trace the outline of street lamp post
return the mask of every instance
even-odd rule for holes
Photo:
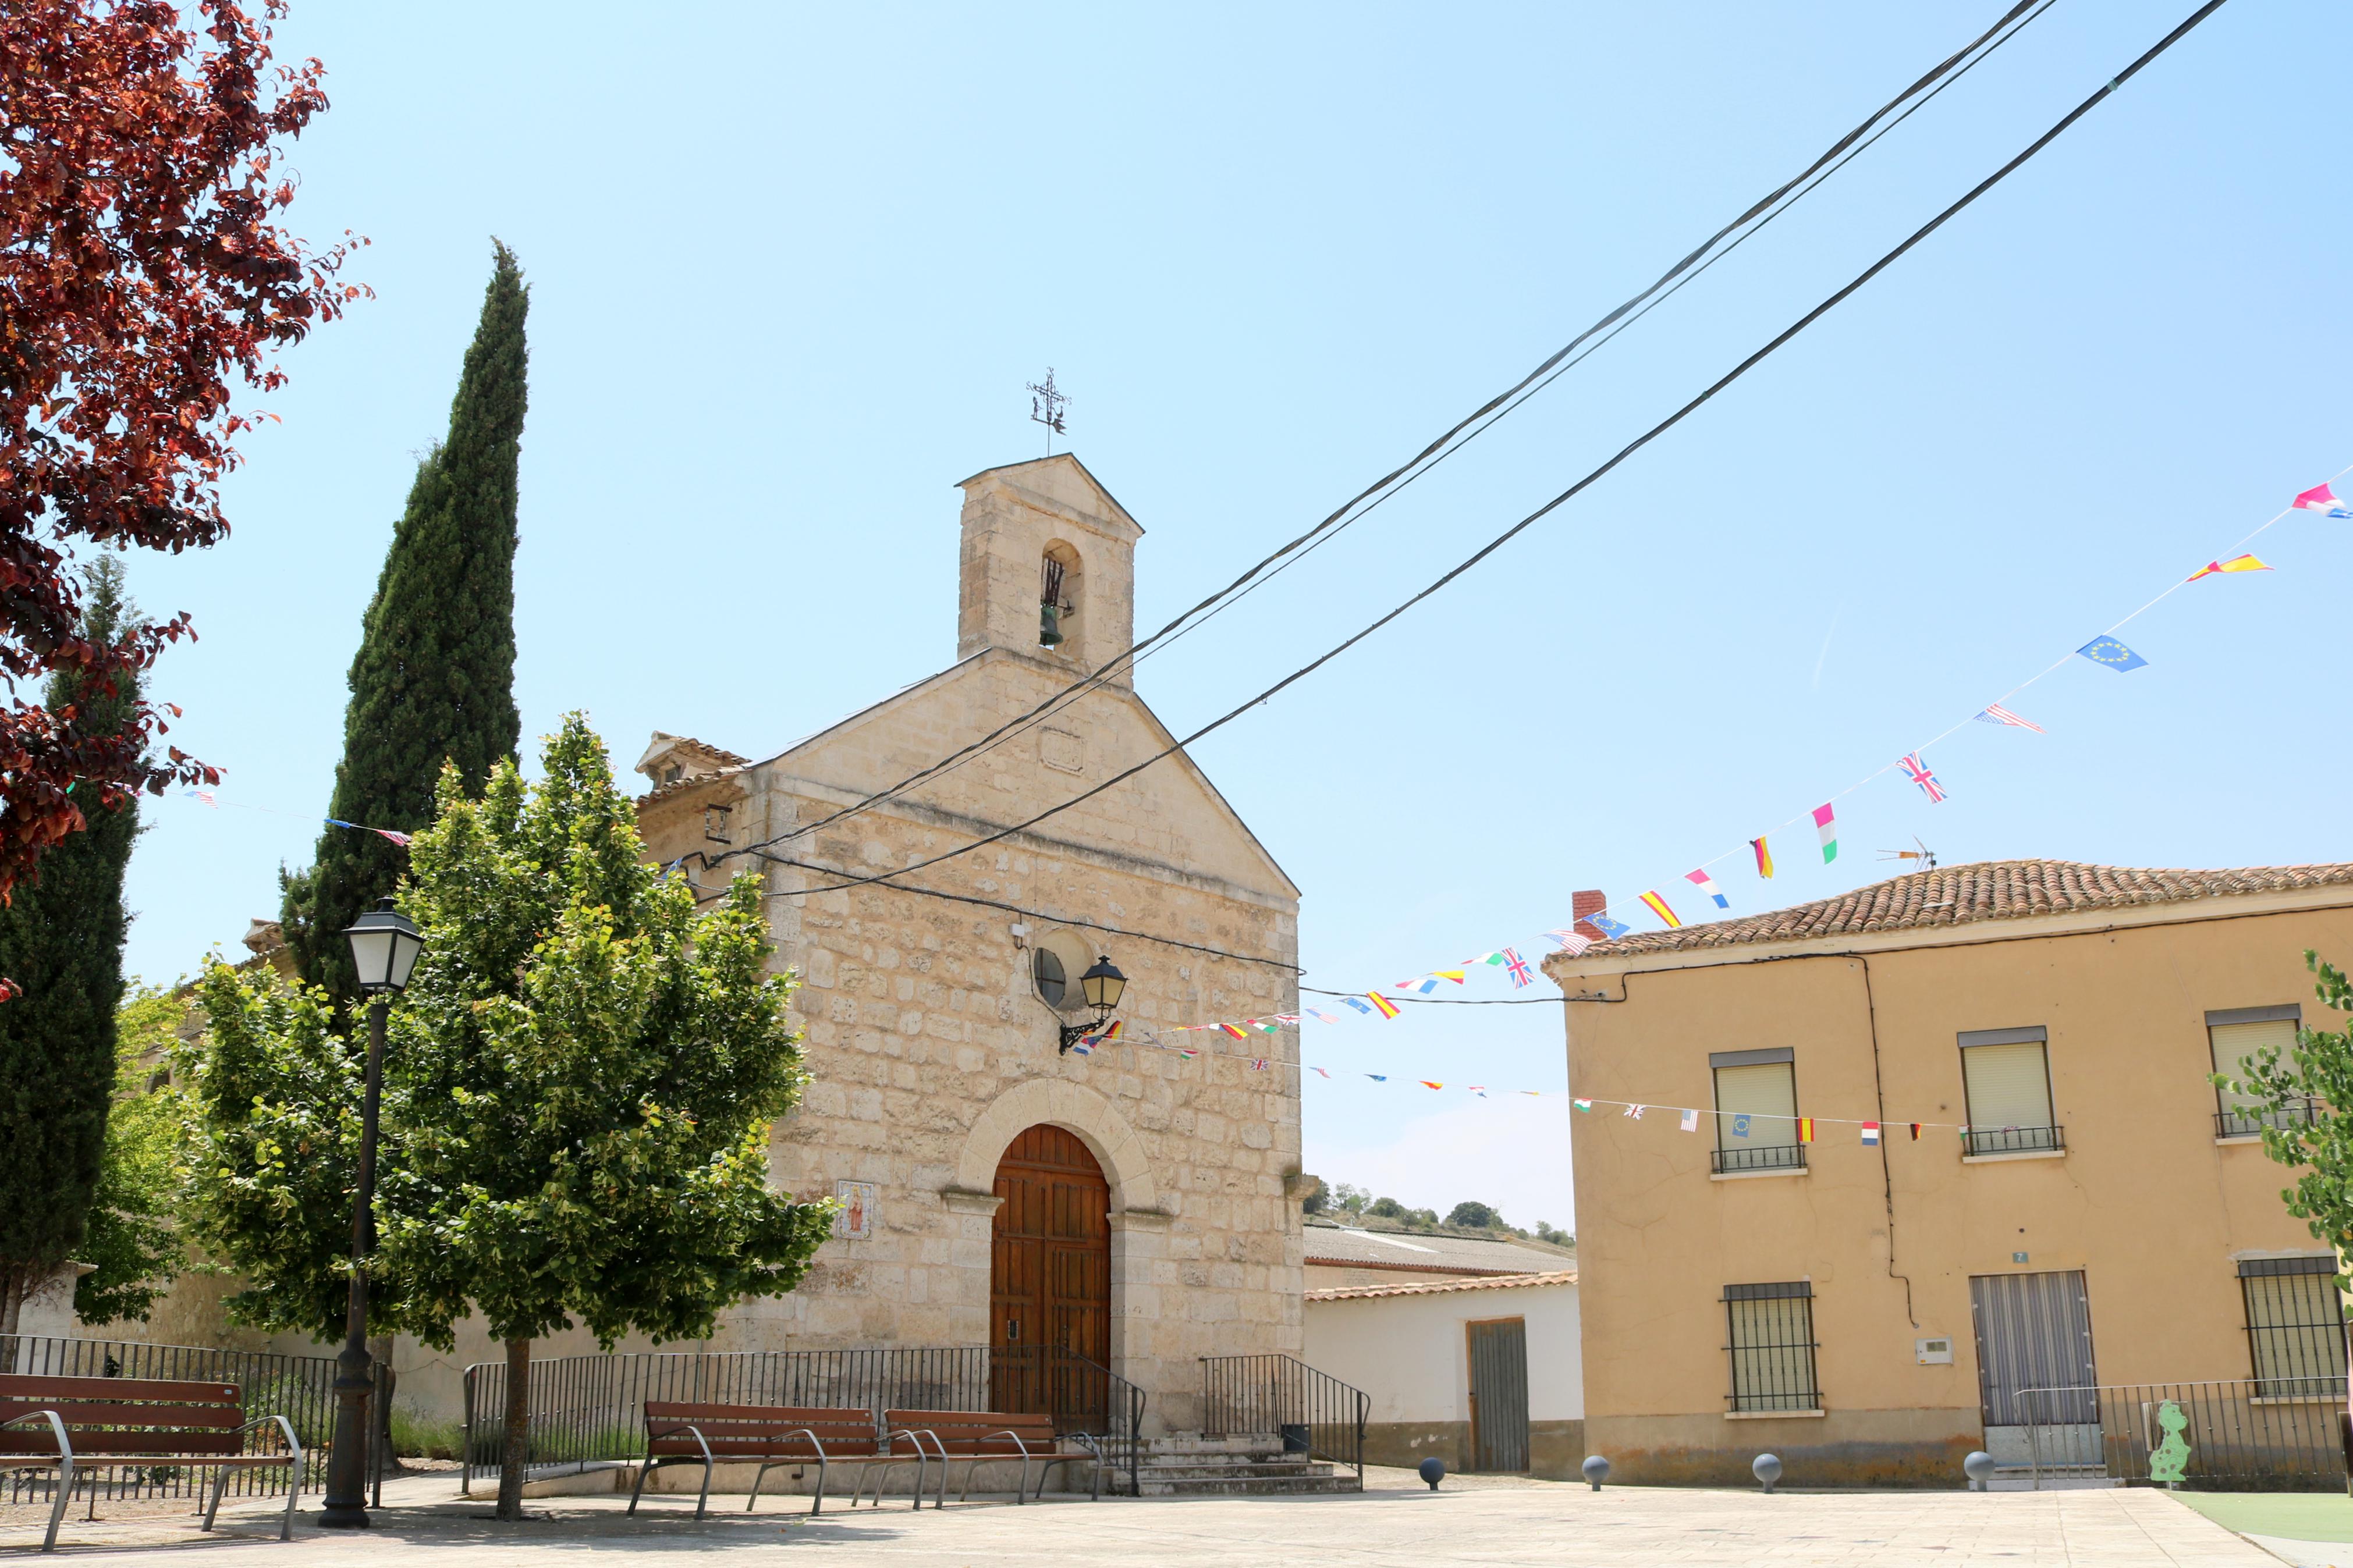
[[[366,1528],[370,1522],[365,1503],[367,1434],[373,1369],[367,1344],[367,1261],[374,1241],[372,1206],[385,1037],[389,998],[405,989],[422,946],[421,933],[385,898],[343,933],[349,940],[362,990],[370,996],[361,1145],[358,1162],[345,1339],[334,1387],[337,1407],[321,1524],[330,1528]]]
[[[1094,1014],[1092,1024],[1081,1025],[1062,1024],[1060,1032],[1060,1051],[1067,1054],[1077,1042],[1101,1031],[1124,995],[1126,978],[1112,963],[1104,954],[1079,978],[1082,999]]]

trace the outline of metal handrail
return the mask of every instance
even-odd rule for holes
[[[1972,1156],[2009,1153],[2044,1152],[2063,1152],[2066,1148],[2063,1125],[2054,1124],[2042,1126],[1990,1128],[1971,1127],[1965,1132],[1964,1153]]]
[[[1807,1168],[1806,1145],[1793,1142],[1784,1145],[1720,1148],[1711,1152],[1711,1173],[1719,1174]]]
[[[1361,1490],[1364,1474],[1364,1448],[1370,1403],[1368,1394],[1287,1354],[1259,1354],[1199,1357],[1202,1369],[1201,1420],[1204,1436],[1274,1436],[1288,1446],[1300,1432],[1308,1453],[1354,1468]]]

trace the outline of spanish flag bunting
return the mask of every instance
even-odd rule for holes
[[[1815,1125],[1814,1119],[1810,1117],[1799,1117],[1797,1121],[1798,1138],[1800,1143],[1810,1143],[1815,1141]]]
[[[1443,1086],[1440,1082],[1430,1080],[1415,1080],[1420,1083],[1424,1087],[1435,1090],[1442,1089]]]
[[[1384,1018],[1394,1018],[1399,1015],[1400,1008],[1385,997],[1377,993],[1367,994],[1366,999]]]
[[[1683,923],[1659,893],[1653,890],[1643,892],[1641,900],[1670,928],[1679,928]]]
[[[1760,878],[1769,879],[1774,876],[1774,865],[1766,837],[1762,836],[1748,841],[1755,856],[1757,870]]]
[[[1247,1031],[1239,1026],[1231,1023],[1219,1023],[1217,1027],[1230,1037],[1240,1039],[1247,1037]]]
[[[2211,562],[2188,577],[2185,582],[2194,582],[2209,574],[2274,570],[2253,554],[2242,554],[2227,561]]]

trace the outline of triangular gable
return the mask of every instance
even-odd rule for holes
[[[960,481],[953,488],[965,489],[985,479],[996,478],[1040,493],[1050,493],[1055,479],[1077,480],[1102,500],[1110,514],[1142,536],[1145,531],[1128,510],[1073,454],[1062,453],[1041,458],[985,468]]]

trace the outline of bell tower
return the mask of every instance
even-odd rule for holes
[[[1074,456],[1063,454],[988,469],[964,480],[957,658],[961,660],[990,647],[1070,668],[1074,676],[1098,668],[1130,647],[1134,637],[1134,551],[1144,531]],[[1131,674],[1124,668],[1107,678],[1112,684],[1132,686]]]

